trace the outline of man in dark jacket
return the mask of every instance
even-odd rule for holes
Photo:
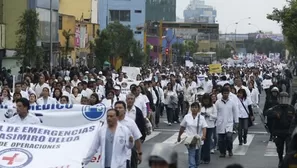
[[[294,107],[290,105],[289,106],[289,101],[290,97],[288,93],[284,92],[281,92],[279,98],[279,104],[267,110],[267,116],[270,120],[272,123],[271,128],[272,134],[275,138],[274,142],[275,142],[279,159],[279,167],[281,166],[283,159],[283,153],[285,145],[286,145],[286,153],[287,153],[290,140],[290,137],[293,131],[294,130],[292,130],[295,125],[295,117],[296,113]]]

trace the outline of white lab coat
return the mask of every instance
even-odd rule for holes
[[[233,132],[233,123],[238,123],[239,121],[239,115],[237,103],[234,103],[232,99],[229,99],[225,104],[222,99],[218,99],[215,104],[215,105],[217,109],[217,120],[216,124],[217,128],[217,133],[220,134],[224,134],[228,132]]]
[[[53,104],[57,104],[58,103],[56,99],[51,97],[48,97],[46,104],[43,97],[40,98],[38,98],[36,102],[37,102],[38,105]]]
[[[133,135],[132,134],[128,128],[122,124],[118,122],[118,123],[114,137],[113,149],[112,153],[111,168],[126,168],[126,165],[127,157],[126,157],[128,149],[132,149],[134,145],[134,139],[132,143],[129,142],[129,137]],[[107,124],[104,124],[98,131],[93,142],[89,151],[86,158],[84,159],[83,163],[86,165],[90,162],[95,154],[96,154],[98,149],[100,148],[99,152],[97,153],[101,153],[101,160],[98,167],[103,168],[105,167],[105,144],[106,138]]]

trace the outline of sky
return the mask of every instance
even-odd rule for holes
[[[274,33],[281,33],[281,27],[277,22],[271,21],[266,18],[266,15],[272,12],[274,8],[281,8],[286,4],[286,0],[205,0],[206,5],[210,5],[214,7],[217,11],[217,22],[219,25],[221,33],[228,33],[235,32],[236,26],[234,23],[240,21],[237,27],[237,34],[244,33],[255,32],[260,30],[266,32],[272,31]],[[177,0],[177,15],[179,18],[183,18],[183,11],[189,4],[190,0]],[[249,17],[252,19],[243,19]],[[249,25],[251,22],[252,26]]]

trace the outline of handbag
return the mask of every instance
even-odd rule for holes
[[[195,147],[197,144],[199,140],[198,138],[194,137],[193,138],[190,144],[191,147]],[[199,135],[199,130],[200,126],[199,128],[200,120],[200,115],[198,116],[197,127],[197,131],[196,129],[197,135]]]
[[[253,120],[251,119],[251,115],[250,114],[247,110],[242,101],[240,101],[245,110],[248,115],[248,127],[254,126],[253,125]]]

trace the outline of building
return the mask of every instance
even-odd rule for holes
[[[87,65],[88,57],[92,57],[90,47],[96,36],[96,33],[99,28],[97,11],[98,7],[98,0],[60,0],[60,4],[59,13],[60,14],[59,21],[59,41],[61,45],[61,49],[65,51],[66,45],[66,39],[63,34],[65,31],[71,34],[70,42],[68,47],[72,50],[71,51],[68,56],[68,60],[70,57],[72,64],[77,63],[81,65]],[[68,7],[71,3],[71,8]]]
[[[206,5],[204,0],[191,0],[190,4],[188,5],[187,9],[184,10],[184,21],[186,22],[190,22],[207,23],[215,23],[216,21],[217,12],[212,6]]]
[[[158,21],[162,20],[167,21],[176,21],[176,0],[147,0],[146,3],[146,21]]]
[[[60,6],[59,13],[74,16],[76,20],[82,20],[87,21],[91,23],[98,24],[98,1],[100,0],[60,0]]]
[[[145,0],[128,0],[130,1],[122,0],[101,0],[103,1],[99,1],[98,6],[99,4],[98,10],[99,8],[98,17],[98,21],[100,25],[100,29],[105,29],[109,23],[111,23],[115,21],[119,21],[124,25],[128,26],[133,30],[134,34],[134,38],[139,41],[143,44],[144,37],[144,33],[143,30],[139,30],[139,28],[143,28],[145,24],[145,17],[146,11],[145,4],[146,6]]]
[[[12,74],[17,74],[19,70],[20,65],[17,64],[17,60],[14,56],[15,52],[17,39],[16,32],[19,27],[18,22],[21,15],[28,9],[35,9],[39,13],[40,27],[40,38],[38,41],[38,45],[42,46],[45,52],[45,58],[49,58],[49,47],[50,35],[49,31],[50,27],[50,1],[48,0],[0,0],[0,33],[1,44],[0,47],[0,61],[3,67],[5,67],[12,70]],[[52,23],[52,30],[53,50],[57,51],[59,47],[58,32],[58,18],[59,0],[52,0],[52,7],[53,11],[52,12],[53,16]]]

